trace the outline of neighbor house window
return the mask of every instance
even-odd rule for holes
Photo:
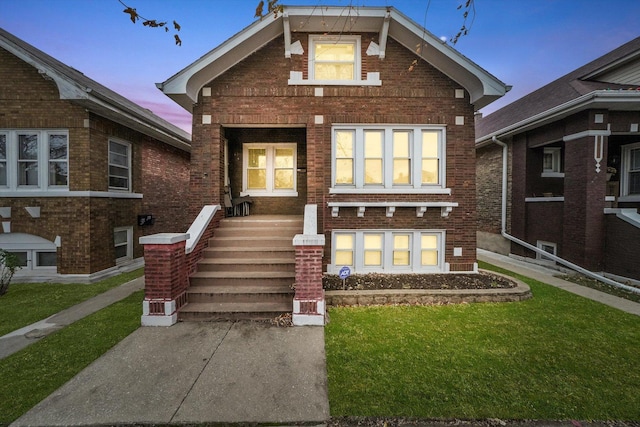
[[[296,178],[297,148],[295,143],[248,143],[243,145],[243,195],[260,196],[296,196],[297,179]]]
[[[45,190],[49,188],[68,188],[68,133],[64,131],[40,130],[25,131],[21,130],[8,130],[0,132],[0,187],[16,190]]]
[[[345,230],[332,232],[332,264],[329,269],[335,273],[345,266],[349,266],[355,272],[363,273],[370,272],[392,273],[435,272],[443,271],[444,259],[444,231],[392,230]]]
[[[370,191],[420,189],[427,190],[445,187],[445,130],[441,127],[393,126],[356,126],[339,125],[334,127],[333,134],[333,188],[342,191],[349,189]]]
[[[109,140],[109,188],[111,189],[131,191],[131,145],[127,143],[111,140]]]
[[[622,165],[621,184],[622,190],[621,195],[626,196],[640,196],[640,143],[636,143],[622,147]]]
[[[543,164],[542,177],[563,177],[564,175],[562,172],[562,149],[559,147],[545,147],[543,150]]]
[[[555,243],[543,241],[537,241],[537,247],[545,252],[549,253],[553,255],[557,255],[557,244]],[[538,260],[549,261],[554,262],[551,258],[537,252],[536,257]]]
[[[337,36],[318,36],[310,35],[309,40],[310,51],[309,56],[309,80],[339,81],[349,81],[360,80],[360,36],[354,36],[345,35]]]
[[[116,263],[117,262],[133,259],[133,227],[120,227],[114,229],[114,243]]]

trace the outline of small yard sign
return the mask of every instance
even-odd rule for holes
[[[343,281],[343,291],[346,287],[345,284],[345,280],[350,276],[351,272],[349,267],[345,266],[341,268],[339,272],[339,276]]]

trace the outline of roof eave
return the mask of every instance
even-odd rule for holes
[[[625,107],[632,107],[631,110],[640,110],[640,92],[634,91],[616,91],[600,90],[591,92],[528,118],[520,121],[476,139],[476,148],[482,147],[492,142],[493,137],[500,139],[509,137],[544,125],[558,120],[586,109],[618,109],[619,106],[626,104]]]

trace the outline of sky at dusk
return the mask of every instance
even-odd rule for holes
[[[192,116],[157,89],[155,83],[164,81],[253,22],[257,0],[122,0],[125,5],[135,8],[143,18],[180,23],[182,46],[175,46],[172,31],[168,32],[131,23],[120,0],[0,0],[0,27],[176,125],[190,132]],[[519,98],[640,35],[640,0],[475,0],[475,19],[471,22],[472,14],[467,22],[472,30],[455,45],[457,50],[513,88],[507,95],[482,110],[485,115]],[[452,38],[463,24],[462,10],[456,9],[464,0],[350,0],[296,0],[280,3],[295,5],[376,6],[393,6],[438,37]]]

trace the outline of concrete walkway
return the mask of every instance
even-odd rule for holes
[[[11,426],[46,426],[191,423],[321,423],[329,419],[329,411],[324,344],[324,327],[302,327],[282,328],[254,322],[215,322],[211,323],[179,323],[171,327],[150,327],[140,328],[15,422]]]
[[[3,359],[48,335],[72,323],[127,297],[137,290],[144,289],[144,277],[140,277],[96,296],[51,316],[48,318],[22,328],[0,337],[0,359]]]
[[[567,291],[638,316],[640,316],[640,304],[623,298],[618,297],[590,288],[583,286],[555,277],[559,272],[555,270],[538,265],[480,249],[477,249],[477,259],[491,264],[559,288],[563,289]]]

